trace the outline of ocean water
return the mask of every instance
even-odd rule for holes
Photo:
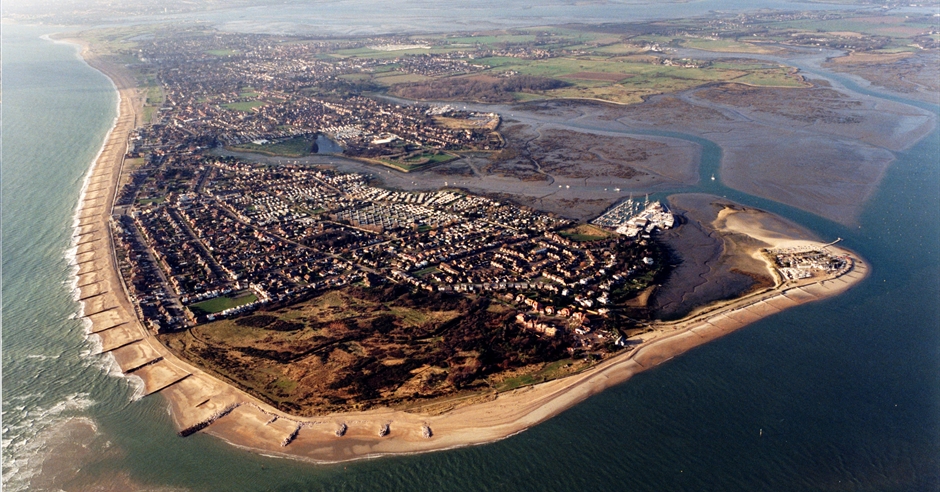
[[[264,5],[215,10],[207,12],[172,15],[143,16],[132,19],[115,19],[121,22],[149,23],[158,22],[210,22],[224,30],[263,33],[363,35],[391,33],[445,33],[578,23],[608,23],[653,20],[666,17],[687,18],[718,12],[730,12],[762,8],[806,11],[866,8],[856,5],[795,0],[704,0],[663,2],[652,0],[607,0],[591,1],[547,0],[538,2],[522,1],[481,0],[471,2],[452,0],[400,0],[393,2],[381,0],[336,0],[329,2],[283,2],[278,5]],[[929,7],[906,7],[894,10],[916,12],[931,11]],[[880,9],[880,4],[866,7],[873,10]]]
[[[73,47],[40,39],[50,28],[4,25],[2,30],[3,88],[2,217],[3,273],[3,486],[10,490],[442,490],[872,490],[938,490],[940,486],[940,200],[940,131],[899,155],[856,226],[847,227],[736,193],[735,198],[786,215],[827,238],[839,236],[873,264],[872,275],[861,285],[839,297],[795,308],[765,319],[631,379],[522,434],[491,444],[442,452],[333,465],[316,465],[260,456],[203,434],[178,438],[160,395],[140,399],[133,381],[119,377],[107,356],[97,356],[94,341],[86,338],[71,278],[72,224],[84,177],[115,116],[116,95],[107,79],[80,62]],[[708,146],[702,157],[713,167],[721,152]]]
[[[90,355],[95,349],[83,336],[85,329],[78,312],[69,262],[73,216],[85,174],[116,114],[116,95],[107,79],[77,60],[74,49],[38,39],[46,30],[3,25],[2,52],[4,73],[2,194],[3,296],[3,483],[11,487],[34,471],[23,468],[42,444],[36,437],[70,418],[83,415],[98,402],[101,391],[127,393],[128,385],[108,376],[111,370],[107,359]]]

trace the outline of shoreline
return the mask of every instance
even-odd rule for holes
[[[611,358],[580,374],[500,394],[494,400],[456,408],[440,415],[426,416],[387,409],[334,414],[310,418],[287,417],[272,421],[255,408],[237,408],[213,423],[204,431],[235,445],[267,454],[320,463],[333,463],[392,455],[420,453],[488,443],[507,438],[559,414],[595,394],[627,380],[634,375],[767,316],[797,305],[833,296],[845,291],[867,276],[867,264],[843,248],[833,248],[853,256],[854,268],[839,278],[789,287],[783,290],[769,289],[744,297],[706,307],[689,317],[675,322],[659,324],[655,332],[644,335],[642,341],[627,352]],[[389,437],[379,439],[376,433],[382,424],[389,423],[408,426],[403,442],[394,443]],[[434,432],[432,439],[422,439],[414,429],[419,425],[428,425]],[[274,437],[289,435],[298,430],[296,437],[286,448]],[[331,431],[345,422],[349,429],[344,437],[336,437]],[[246,430],[262,431],[246,435]],[[279,423],[284,420],[291,422],[285,426]]]
[[[610,386],[622,383],[635,374],[783,309],[838,294],[864,279],[868,272],[867,264],[848,250],[835,248],[857,260],[852,269],[840,278],[777,290],[773,289],[709,306],[680,321],[657,324],[660,329],[644,335],[634,347],[579,374],[503,393],[488,401],[459,406],[440,415],[426,415],[385,408],[305,418],[291,416],[177,358],[142,326],[126,293],[114,253],[110,231],[111,208],[122,169],[127,135],[135,127],[142,100],[133,78],[120,66],[111,64],[91,54],[88,46],[78,42],[84,61],[109,78],[119,94],[118,115],[85,179],[74,221],[74,275],[82,317],[89,325],[88,333],[100,338],[99,353],[109,353],[125,376],[134,376],[143,381],[141,397],[160,392],[168,401],[174,422],[181,433],[206,432],[238,447],[263,454],[320,463],[332,463],[383,456],[420,453],[488,443],[510,437],[552,417]],[[336,428],[348,424],[345,436],[337,436]],[[389,425],[388,435],[379,437],[383,425]]]
[[[115,80],[120,75],[111,73],[102,65],[89,60],[87,44],[73,38],[57,39],[55,34],[47,34],[39,38],[58,44],[70,45],[77,48],[76,56],[82,63],[104,75],[116,94],[115,117],[85,175],[72,222],[73,233],[67,255],[67,260],[71,266],[71,288],[74,300],[79,303],[78,317],[83,323],[85,339],[90,343],[88,355],[109,355],[101,362],[101,367],[108,375],[124,378],[133,391],[131,399],[137,400],[144,396],[145,382],[139,376],[127,373],[112,354],[104,350],[105,339],[97,333],[95,323],[91,318],[93,305],[89,300],[97,296],[105,297],[109,291],[103,289],[112,284],[106,275],[99,275],[102,269],[101,262],[78,257],[98,249],[81,247],[87,245],[109,248],[109,256],[114,254],[109,231],[104,239],[100,228],[109,228],[108,219],[94,225],[94,218],[104,218],[96,212],[96,217],[86,217],[87,210],[104,209],[110,215],[112,203],[117,192],[116,180],[101,188],[101,183],[94,183],[98,188],[92,189],[93,181],[114,172],[116,166],[120,175],[124,153],[117,154],[122,140],[126,147],[127,134],[135,128],[137,110],[128,115],[127,108],[132,108],[138,96],[136,87],[119,88]],[[104,197],[108,205],[95,204]],[[121,296],[117,296],[116,305],[120,306]],[[130,115],[134,116],[135,122],[127,121]],[[91,240],[85,240],[85,236],[91,236]],[[106,302],[112,299],[102,299]]]

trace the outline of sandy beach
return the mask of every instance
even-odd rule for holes
[[[82,58],[92,67],[103,73],[111,79],[119,93],[118,117],[86,179],[77,212],[74,235],[76,246],[75,265],[82,317],[90,321],[88,334],[97,338],[101,353],[110,353],[126,375],[139,377],[143,382],[143,392],[146,396],[193,373],[186,364],[167,355],[162,346],[154,340],[138,320],[133,305],[127,295],[117,267],[110,231],[111,211],[126,152],[128,135],[139,123],[143,96],[137,88],[133,76],[123,67],[97,57],[88,47],[78,40],[64,40],[80,46]]]
[[[711,304],[676,322],[655,324],[653,331],[632,339],[632,348],[580,374],[502,394],[491,400],[458,407],[441,415],[425,415],[382,409],[364,412],[336,414],[310,419],[286,417],[257,405],[247,404],[220,410],[227,413],[212,423],[205,431],[233,443],[275,455],[283,455],[320,462],[331,462],[394,454],[424,452],[495,441],[525,430],[612,386],[622,383],[636,374],[760,319],[794,306],[840,294],[863,279],[869,273],[866,263],[848,250],[828,246],[835,255],[847,255],[853,259],[851,268],[836,278],[819,281],[792,283],[759,291],[738,299]],[[720,225],[727,231],[750,236],[775,248],[820,247],[819,242],[782,236],[775,230],[765,228],[745,212],[720,216]],[[389,426],[389,435],[379,438],[379,432],[385,424]],[[344,436],[338,437],[335,431],[345,424],[347,430]],[[429,439],[421,434],[426,426],[433,434]],[[294,436],[287,447],[281,445],[287,436]]]
[[[868,270],[866,263],[848,250],[834,249],[853,258],[852,267],[838,278],[763,290],[740,299],[711,305],[677,322],[657,324],[654,330],[633,340],[631,349],[580,374],[508,392],[486,401],[476,401],[436,415],[381,409],[302,419],[285,414],[174,356],[143,327],[126,295],[113,252],[109,227],[111,210],[126,151],[126,138],[140,117],[142,100],[131,75],[121,66],[104,62],[83,46],[82,55],[90,65],[112,78],[120,94],[119,117],[88,177],[79,206],[75,235],[78,248],[76,259],[83,317],[90,321],[90,333],[100,338],[101,352],[109,352],[126,375],[142,379],[144,396],[159,392],[167,399],[180,433],[206,432],[237,446],[263,453],[316,462],[336,462],[377,456],[425,452],[490,442],[511,436],[556,415],[583,400],[638,373],[768,315],[796,305],[839,294],[864,278]],[[751,236],[776,247],[790,245],[787,238],[762,228],[760,222],[741,217],[724,217],[722,228]]]

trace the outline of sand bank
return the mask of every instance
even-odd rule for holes
[[[81,252],[76,259],[84,317],[92,322],[90,332],[101,338],[102,352],[110,352],[125,373],[143,379],[145,396],[158,392],[168,399],[173,417],[182,434],[204,431],[237,445],[264,453],[318,462],[332,462],[395,454],[417,453],[490,442],[516,434],[637,373],[767,315],[797,304],[838,294],[864,278],[868,266],[849,251],[839,251],[853,256],[853,266],[837,279],[765,290],[733,301],[712,305],[679,322],[658,324],[653,331],[635,339],[632,349],[577,375],[504,393],[491,400],[458,407],[441,415],[426,415],[386,409],[335,414],[312,418],[297,418],[282,412],[178,359],[152,337],[139,321],[122,285],[108,232],[111,209],[122,167],[127,135],[136,125],[142,99],[126,69],[97,58],[85,48],[83,54],[89,64],[112,78],[120,93],[119,117],[89,175],[78,210],[75,236]],[[724,227],[742,234],[753,234],[771,242],[781,240],[751,220],[725,220]]]
[[[725,185],[744,192],[796,207],[844,224],[854,225],[866,202],[876,190],[886,170],[895,159],[895,152],[909,148],[932,132],[937,123],[936,115],[918,108],[821,86],[807,89],[752,88],[725,84],[670,95],[654,96],[642,104],[627,107],[596,110],[596,118],[620,121],[627,128],[645,128],[683,132],[709,139],[722,149],[722,158],[718,176]]]

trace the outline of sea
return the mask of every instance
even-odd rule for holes
[[[2,478],[4,490],[117,490],[266,491],[324,490],[533,491],[557,490],[688,491],[940,491],[940,134],[937,130],[897,157],[856,225],[847,226],[731,190],[709,180],[701,189],[782,214],[826,238],[838,238],[869,261],[873,272],[861,285],[838,297],[800,306],[767,318],[638,375],[533,428],[499,442],[441,452],[323,465],[263,456],[204,434],[178,438],[161,395],[142,397],[138,381],[122,377],[110,357],[102,354],[81,318],[74,275],[76,208],[90,167],[116,115],[117,94],[109,80],[80,60],[74,45],[56,43],[43,36],[66,28],[4,24],[2,28],[2,256]],[[937,113],[939,107],[886,95],[839,77],[846,86],[869,95],[907,102]],[[715,145],[703,140],[705,168],[715,169],[722,153]]]

